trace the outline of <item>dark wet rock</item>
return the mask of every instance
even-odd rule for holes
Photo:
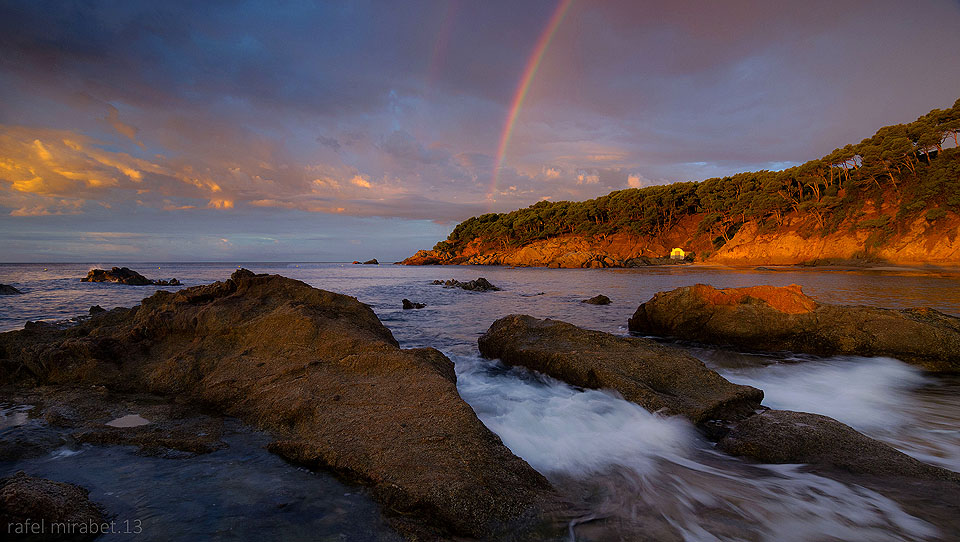
[[[125,267],[113,267],[111,270],[95,269],[89,271],[87,276],[80,281],[85,282],[114,282],[119,284],[132,285],[151,285],[153,282],[137,272]]]
[[[46,427],[42,421],[36,420],[31,420],[21,425],[0,429],[0,461],[15,461],[42,456],[62,446],[65,442],[58,432]]]
[[[839,421],[817,414],[779,410],[769,410],[757,414],[735,424],[728,434],[719,441],[720,448],[733,455],[746,456],[766,463],[785,464],[803,463],[824,467],[834,467],[858,474],[905,476],[910,478],[960,481],[960,475],[919,461],[881,442],[866,436]]]
[[[105,312],[107,311],[104,308],[99,305],[94,305],[96,306],[91,306],[89,310],[89,315],[93,315]]]
[[[0,284],[0,295],[19,295],[23,293],[18,289],[13,286],[4,284]]]
[[[87,276],[81,279],[82,282],[113,282],[126,285],[148,285],[171,286],[178,286],[182,283],[175,278],[167,280],[155,280],[148,279],[139,273],[126,267],[114,267],[110,270],[94,269],[89,271]]]
[[[91,524],[101,524],[105,519],[102,510],[89,499],[87,490],[76,485],[32,477],[21,471],[12,476],[0,479],[0,523],[3,527],[4,539],[40,541],[53,540],[93,540],[99,533],[83,535],[67,536],[53,534],[51,527],[53,523],[74,525],[73,531],[89,533]],[[20,534],[16,529],[18,525],[24,526],[44,522],[46,532],[24,530]]]
[[[223,426],[221,420],[204,416],[198,416],[190,418],[159,421],[152,421],[148,424],[132,427],[114,427],[106,425],[87,426],[71,434],[75,442],[99,445],[129,445],[138,447],[141,454],[168,457],[182,457],[210,453],[225,446],[221,440]]]
[[[407,299],[402,299],[402,307],[404,310],[415,309],[421,309],[426,307],[426,304],[417,302],[412,302]]]
[[[453,363],[435,348],[403,349],[370,308],[351,297],[316,289],[296,280],[239,270],[227,281],[170,292],[159,291],[133,309],[115,309],[67,329],[43,326],[0,334],[0,381],[27,386],[39,384],[81,386],[106,393],[152,392],[182,404],[201,405],[214,412],[235,416],[275,435],[271,450],[292,461],[312,467],[326,468],[368,485],[389,514],[432,527],[439,536],[458,535],[485,537],[504,529],[520,528],[528,518],[556,502],[550,484],[538,473],[508,450],[458,395]],[[114,433],[98,432],[96,439],[111,439]],[[150,420],[149,412],[132,410]]]
[[[612,301],[606,296],[601,294],[588,299],[583,300],[582,303],[597,305],[609,305]]]
[[[748,386],[732,384],[700,361],[678,349],[661,345],[652,340],[616,336],[608,333],[586,330],[558,320],[542,320],[524,315],[512,315],[497,320],[479,340],[480,353],[489,358],[498,358],[508,365],[521,365],[577,386],[594,389],[605,388],[616,390],[625,398],[653,411],[663,410],[670,414],[682,414],[698,424],[713,419],[735,419],[751,414],[758,408],[763,396],[762,391]]]
[[[498,291],[502,289],[493,285],[486,279],[480,276],[480,278],[466,282],[462,282],[455,279],[450,279],[446,281],[435,280],[432,284],[437,285],[442,285],[448,288],[459,288],[470,291]]]
[[[700,284],[657,294],[639,307],[629,322],[629,329],[636,332],[761,351],[791,351],[824,356],[834,355],[890,356],[919,366],[930,371],[960,373],[960,319],[931,309],[894,310],[870,307],[821,304],[803,294],[799,286],[793,285],[786,287],[758,286],[747,288],[716,289],[707,285]]]
[[[364,265],[379,265],[379,264],[378,260],[374,258],[363,262]]]
[[[41,386],[20,392],[9,387],[0,389],[0,400],[7,403],[35,405],[32,412],[41,413],[20,426],[0,431],[0,459],[17,453],[22,457],[35,457],[46,453],[64,444],[125,445],[138,447],[141,454],[169,457],[182,457],[212,452],[223,447],[223,422],[221,418],[198,413],[184,405],[171,404],[168,399],[157,395],[137,393],[114,393],[102,387],[84,388],[57,386]],[[115,426],[118,420],[127,421],[132,414],[149,421],[143,425]],[[63,428],[74,430],[67,434]]]

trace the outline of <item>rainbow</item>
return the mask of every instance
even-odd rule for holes
[[[561,0],[557,6],[544,30],[541,34],[531,56],[529,58],[517,89],[515,93],[500,137],[493,169],[491,183],[487,198],[489,201],[497,191],[499,170],[502,166],[517,118],[533,79],[538,69],[542,59],[555,33],[562,21],[573,0]]]

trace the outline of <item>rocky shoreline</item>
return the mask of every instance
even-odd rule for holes
[[[4,430],[0,461],[42,456],[63,444],[62,435],[42,429],[43,424],[66,429],[73,443],[134,446],[144,455],[185,458],[222,449],[222,416],[235,417],[273,436],[268,450],[290,461],[368,486],[396,530],[411,540],[464,539],[524,539],[550,518],[564,515],[565,498],[544,476],[510,451],[460,396],[452,361],[433,348],[403,349],[370,308],[354,298],[322,290],[288,278],[239,270],[226,281],[150,295],[138,307],[96,311],[68,326],[29,322],[23,330],[0,333],[0,401],[36,405],[40,423]],[[536,371],[581,388],[610,390],[660,416],[684,416],[722,451],[762,464],[801,464],[823,476],[871,488],[946,532],[960,532],[960,519],[950,513],[960,504],[960,474],[921,462],[828,416],[764,408],[761,389],[732,383],[681,348],[652,339],[615,335],[518,314],[498,319],[477,342],[481,355]],[[761,350],[896,356],[931,371],[957,373],[960,319],[927,310],[904,311],[819,304],[796,288],[759,287],[719,290],[700,285],[661,293],[639,307],[629,323],[631,332]],[[480,279],[448,286],[483,290],[497,288]]]

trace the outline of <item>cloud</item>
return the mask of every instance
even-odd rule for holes
[[[367,189],[371,188],[370,182],[361,175],[355,175],[350,179],[350,183],[356,186]]]
[[[653,184],[639,173],[628,174],[627,183],[628,187],[633,188],[639,188]]]

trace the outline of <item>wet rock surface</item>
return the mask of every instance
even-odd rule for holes
[[[933,480],[951,480],[960,483],[960,475],[919,461],[881,442],[866,436],[838,421],[823,415],[781,410],[769,410],[757,414],[738,423],[718,443],[720,448],[733,455],[746,456],[767,463],[801,463],[831,468],[838,468],[857,474],[896,476]]]
[[[647,339],[620,337],[603,332],[586,330],[562,321],[537,319],[527,315],[512,315],[497,320],[478,341],[481,354],[489,358],[497,358],[509,365],[521,365],[577,386],[594,389],[606,388],[618,391],[624,398],[651,410],[684,415],[696,423],[703,423],[713,419],[737,419],[751,414],[758,408],[763,395],[761,390],[731,383],[696,359],[681,350],[661,345]]]
[[[412,302],[407,299],[402,299],[402,307],[404,310],[417,309],[421,309],[426,307],[426,304],[417,302]]]
[[[19,295],[23,293],[23,292],[11,285],[0,284],[0,295]]]
[[[438,285],[442,285],[448,288],[459,288],[470,291],[499,291],[502,289],[490,283],[487,279],[480,277],[480,278],[466,282],[462,282],[455,279],[450,279],[446,281],[436,280],[431,284]]]
[[[112,282],[127,285],[146,285],[177,286],[181,285],[180,281],[175,278],[167,280],[153,280],[149,279],[137,272],[126,267],[114,267],[110,270],[94,269],[89,271],[87,276],[81,279],[82,282]]]
[[[601,294],[588,299],[583,300],[582,303],[596,305],[609,305],[611,302],[610,298],[606,296]]]
[[[315,289],[299,281],[240,270],[227,281],[170,292],[158,292],[133,309],[115,309],[65,329],[42,325],[0,335],[0,380],[23,389],[38,385],[99,386],[111,393],[155,393],[182,405],[199,405],[246,421],[275,435],[271,450],[296,463],[328,469],[371,486],[376,497],[404,532],[419,532],[429,526],[429,533],[480,537],[525,525],[526,520],[554,502],[549,482],[503,445],[500,439],[485,427],[458,394],[453,364],[442,353],[430,348],[403,350],[369,307],[350,297]],[[92,442],[113,442],[118,431],[103,428],[78,434]],[[164,429],[150,424],[131,429],[143,431],[144,442],[158,437],[148,432]],[[53,420],[74,419],[66,409],[49,413]],[[134,411],[149,420],[151,413]]]
[[[634,332],[762,351],[790,351],[824,356],[835,355],[890,356],[935,372],[960,373],[960,319],[929,309],[894,310],[870,307],[821,304],[803,294],[799,286],[779,287],[765,286],[719,289],[699,284],[659,293],[641,305],[629,321],[629,329]]]
[[[4,528],[4,540],[44,541],[51,540],[93,540],[98,534],[78,534],[74,536],[53,535],[52,523],[72,525],[74,530],[89,533],[91,524],[99,524],[105,521],[104,514],[98,506],[89,500],[87,490],[76,485],[32,477],[21,471],[12,476],[0,479],[0,523]],[[32,530],[29,523],[39,523],[43,521],[43,529]],[[17,526],[23,526],[22,533],[18,534]]]
[[[225,446],[221,440],[223,423],[222,418],[196,412],[196,408],[172,403],[162,396],[138,393],[116,393],[101,387],[42,386],[25,390],[20,390],[7,386],[0,389],[0,400],[7,404],[30,405],[29,416],[22,424],[0,429],[0,460],[17,460],[44,455],[62,446],[75,448],[83,444],[136,446],[139,454],[175,458],[209,453]],[[112,423],[127,418],[143,418],[142,425],[125,423],[116,424]]]

